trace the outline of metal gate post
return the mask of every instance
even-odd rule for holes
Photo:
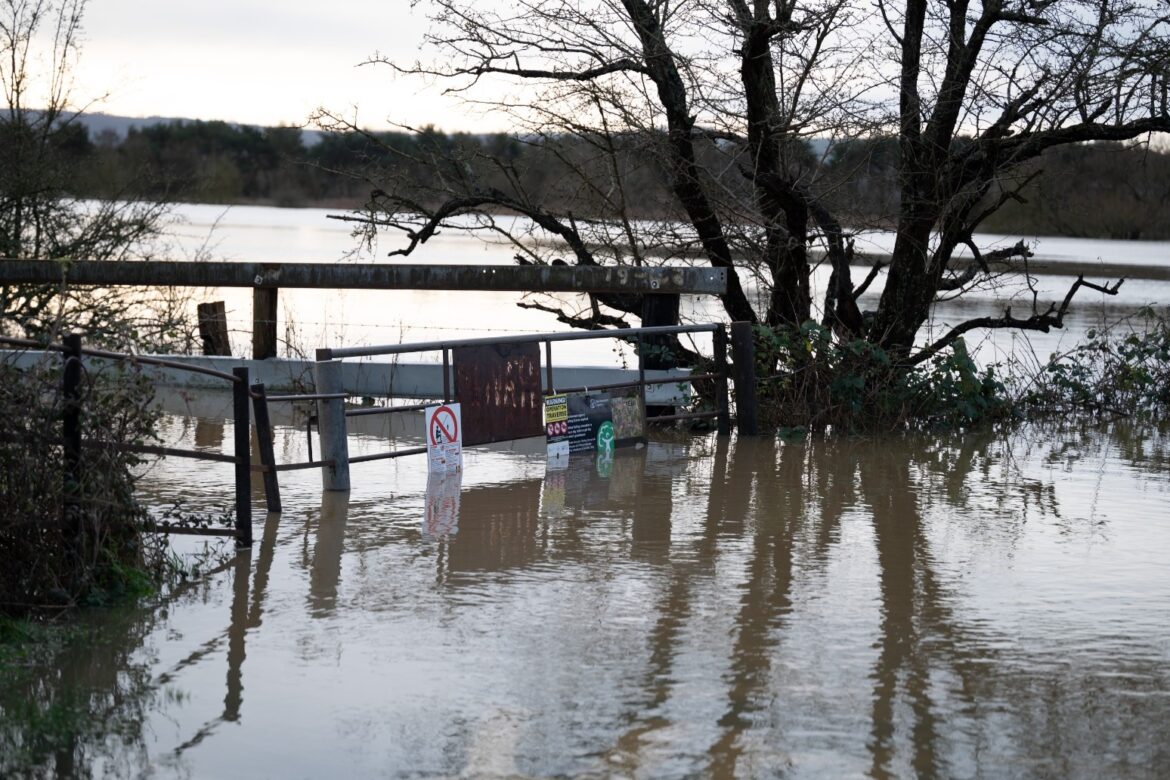
[[[324,490],[350,491],[350,479],[345,410],[342,398],[318,400],[318,427],[320,439],[322,460],[333,461],[332,466],[325,466],[322,470]],[[322,395],[344,393],[340,361],[317,361],[314,366],[316,393]]]
[[[282,513],[282,508],[277,473],[275,469],[273,434],[269,416],[269,412],[265,387],[262,382],[251,386],[258,448],[261,464],[267,468],[263,474],[267,511],[273,513]]]
[[[64,365],[62,379],[63,412],[62,417],[63,461],[63,495],[62,508],[66,531],[72,537],[71,541],[80,553],[83,533],[83,525],[81,517],[82,482],[81,467],[81,418],[82,338],[80,334],[75,333],[64,337]]]
[[[727,335],[722,325],[713,333],[713,352],[716,377],[716,407],[718,412],[717,423],[717,433],[721,436],[729,436],[731,427],[729,410],[728,387]]]
[[[252,546],[250,425],[248,367],[235,367],[232,372],[236,379],[232,386],[233,396],[236,523],[236,537],[237,547],[247,548]]]
[[[735,373],[735,391],[737,411],[737,424],[739,435],[759,435],[757,384],[754,361],[754,329],[751,322],[733,322],[731,328],[732,356]]]

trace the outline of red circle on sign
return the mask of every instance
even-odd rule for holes
[[[459,433],[458,421],[453,410],[448,406],[444,405],[437,408],[432,414],[428,423],[428,435],[432,444],[437,446],[443,442],[439,441],[440,436],[447,443],[453,443],[458,439]]]

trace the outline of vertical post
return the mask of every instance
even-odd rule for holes
[[[717,431],[719,436],[726,436],[730,434],[730,423],[728,389],[727,334],[721,324],[713,335],[713,351],[715,370],[717,375],[715,390],[718,415],[717,420]]]
[[[642,327],[671,326],[679,325],[680,295],[674,294],[650,294],[642,296]],[[640,369],[669,369],[677,366],[677,356],[672,351],[677,343],[677,336],[667,335],[654,335],[646,337],[639,352]],[[655,406],[646,407],[647,417],[675,414],[675,406]]]
[[[236,537],[237,547],[250,548],[252,543],[250,429],[248,367],[237,367],[232,370],[236,380],[233,384],[234,448],[235,470]]]
[[[445,346],[442,350],[443,391],[443,398],[445,404],[452,400],[450,389],[449,353]]]
[[[324,490],[350,491],[350,480],[346,422],[343,399],[338,398],[318,400],[318,428],[320,439],[322,460],[331,460],[333,465],[322,468],[323,486]],[[344,392],[341,374],[341,361],[331,360],[315,362],[315,385],[317,394],[331,394]]]
[[[267,511],[271,513],[281,513],[282,508],[274,454],[273,437],[264,383],[259,383],[251,386],[252,397],[259,454],[261,463],[266,469],[263,474]]]
[[[62,508],[67,533],[77,534],[81,531],[79,507],[81,496],[81,361],[82,339],[80,334],[73,333],[63,339],[65,348],[64,355],[65,359],[62,382],[63,400],[62,425],[63,447],[63,501]]]
[[[258,359],[268,359],[276,357],[277,347],[277,326],[278,288],[272,287],[255,287],[253,291],[253,358]]]
[[[641,440],[643,445],[647,444],[649,439],[648,434],[648,424],[647,420],[648,416],[646,398],[647,392],[644,355],[645,343],[640,334],[636,342],[636,352],[638,359],[639,385],[638,389],[642,419],[641,422],[642,435]]]
[[[197,311],[199,331],[203,344],[203,354],[211,356],[230,356],[231,352],[228,334],[225,303],[220,301],[198,304]]]
[[[552,352],[551,341],[544,341],[545,351],[546,372],[547,386],[546,390],[547,394],[554,394],[554,380],[552,360]]]
[[[732,358],[735,375],[735,393],[737,409],[737,425],[740,435],[759,435],[757,387],[754,360],[754,339],[753,326],[749,321],[731,323]]]

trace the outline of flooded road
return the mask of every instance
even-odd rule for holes
[[[0,682],[0,701],[9,714],[28,698],[67,703],[76,715],[67,747],[42,757],[44,767],[67,774],[179,777],[383,777],[454,776],[1155,778],[1170,771],[1170,430],[1120,426],[936,438],[901,437],[790,444],[769,440],[660,435],[645,448],[548,471],[540,444],[469,452],[464,475],[428,483],[422,457],[354,465],[352,494],[321,494],[317,472],[281,473],[285,513],[258,524],[255,547],[148,607],[90,614],[84,640],[28,680]],[[195,493],[212,509],[230,502],[231,469],[163,460],[144,477],[144,492],[158,506]],[[231,443],[231,428],[216,420],[170,417],[167,436],[211,449]],[[372,431],[354,436],[352,448],[411,444],[412,431]],[[304,456],[304,429],[279,426],[277,460]],[[7,715],[0,727],[0,757],[29,736]],[[177,549],[191,551],[203,542],[179,540]]]

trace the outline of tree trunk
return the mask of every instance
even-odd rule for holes
[[[928,318],[930,304],[934,296],[929,242],[934,218],[933,214],[913,213],[901,219],[886,283],[870,334],[870,340],[890,352],[896,359],[907,357],[912,349],[917,332]]]

